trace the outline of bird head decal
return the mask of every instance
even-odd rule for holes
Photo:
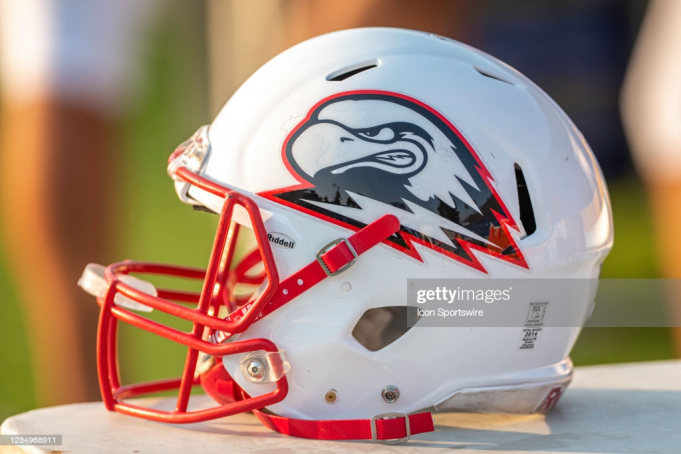
[[[301,184],[260,193],[264,197],[335,224],[357,231],[384,214],[394,214],[400,221],[401,229],[384,243],[418,260],[422,260],[413,243],[420,244],[483,272],[484,268],[472,252],[477,250],[526,268],[527,264],[509,230],[518,228],[510,213],[492,185],[493,178],[470,145],[448,120],[429,106],[405,95],[380,91],[358,91],[341,93],[319,102],[287,137],[282,150],[283,162]]]

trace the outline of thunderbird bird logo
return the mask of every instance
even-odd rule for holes
[[[299,185],[263,192],[262,196],[321,219],[356,231],[385,214],[393,214],[400,220],[401,228],[397,233],[386,240],[386,244],[415,259],[423,261],[414,244],[421,245],[482,272],[487,272],[474,254],[474,250],[502,259],[524,268],[529,268],[509,229],[520,230],[493,185],[494,179],[470,145],[455,127],[442,115],[426,104],[401,94],[381,91],[355,91],[337,94],[321,101],[311,109],[305,119],[294,128],[285,140],[282,150],[282,158],[289,171],[299,181]]]

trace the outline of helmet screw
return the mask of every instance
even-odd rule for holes
[[[263,364],[257,359],[252,359],[248,364],[246,369],[249,375],[253,378],[257,380],[264,378],[265,372],[265,368]]]
[[[385,402],[390,403],[394,403],[398,399],[400,394],[398,388],[392,385],[388,385],[383,388],[381,395]]]
[[[337,391],[334,389],[329,389],[324,395],[324,399],[329,403],[334,403],[337,401],[338,397]]]

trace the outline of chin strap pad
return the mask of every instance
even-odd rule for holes
[[[200,375],[200,383],[205,392],[219,404],[223,405],[239,401],[244,399],[242,390],[225,369],[221,361],[219,361],[206,372]]]

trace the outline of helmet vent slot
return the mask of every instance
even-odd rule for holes
[[[536,221],[530,196],[522,168],[517,163],[513,165],[515,168],[516,184],[519,204],[520,216],[520,220],[527,236],[530,235],[536,231]]]
[[[370,61],[364,62],[350,66],[334,72],[328,75],[326,79],[329,81],[342,81],[347,79],[360,73],[376,67],[380,65],[380,60],[372,60]]]
[[[417,313],[417,308],[412,306],[391,306],[370,309],[366,311],[358,321],[353,329],[352,334],[355,339],[369,351],[377,351],[382,349],[395,342],[410,330],[418,321],[420,317]]]
[[[513,83],[500,77],[500,76],[495,75],[488,72],[480,69],[476,67],[473,68],[477,71],[477,72],[483,76],[511,85],[515,85]]]

